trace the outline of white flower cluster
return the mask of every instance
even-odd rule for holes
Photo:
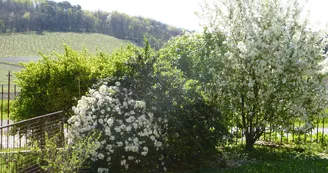
[[[121,166],[128,170],[130,163],[137,163],[142,162],[142,159],[146,157],[150,149],[157,150],[162,149],[161,135],[161,131],[157,124],[154,119],[153,114],[146,109],[146,102],[132,99],[132,92],[125,88],[122,88],[120,82],[116,82],[114,86],[107,87],[106,85],[102,85],[98,90],[90,90],[88,96],[84,96],[78,101],[78,105],[73,108],[75,115],[69,119],[69,123],[71,126],[69,138],[74,142],[74,138],[84,137],[88,133],[93,130],[96,129],[101,131],[101,136],[97,142],[99,144],[96,152],[92,154],[91,158],[94,162],[99,161],[104,161],[109,164],[107,168],[99,168],[97,172],[108,172],[113,160],[111,158],[115,156],[117,162],[117,156],[120,157]]]
[[[302,9],[302,2],[295,0],[284,1],[270,0],[249,0],[245,1],[225,0],[215,0],[206,5],[204,16],[208,21],[208,31],[216,31],[225,35],[223,45],[227,49],[223,57],[214,52],[213,56],[223,65],[220,69],[214,72],[216,82],[215,85],[219,107],[224,108],[220,110],[225,116],[236,116],[238,120],[241,115],[247,112],[246,119],[254,119],[250,122],[258,122],[258,119],[264,120],[256,125],[263,126],[268,123],[287,126],[285,122],[297,119],[307,122],[303,129],[305,131],[311,127],[310,121],[317,117],[328,116],[324,112],[328,105],[328,92],[321,80],[323,73],[327,78],[328,66],[327,54],[323,51],[328,42],[326,30],[317,31],[313,32],[306,19],[301,19]]]

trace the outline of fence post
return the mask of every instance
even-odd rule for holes
[[[237,128],[236,133],[237,131],[236,135],[237,133],[236,137],[237,135],[236,140],[236,146],[238,143],[238,126],[235,128]]]
[[[4,90],[3,85],[1,85],[1,112],[0,110],[1,116],[1,127],[3,124],[3,98],[4,92],[3,94]],[[2,133],[3,135],[2,127],[1,129],[1,144],[0,148],[2,149],[3,146],[2,145],[3,138]]]
[[[289,141],[288,142],[289,136],[289,121],[287,125],[286,135],[287,139],[287,144]]]
[[[281,128],[280,139],[280,144],[282,145],[283,136],[283,132]]]
[[[244,129],[242,127],[241,132],[241,144],[244,144]]]
[[[322,126],[323,124],[322,129],[322,143],[324,140],[324,119],[323,117]]]
[[[293,122],[293,126],[292,135],[292,142],[295,142],[294,133],[295,135],[295,122]]]
[[[15,83],[14,88],[14,99],[16,99],[17,93],[17,85]]]
[[[10,88],[11,74],[9,70],[7,77],[8,77],[8,89],[7,93],[8,103],[7,110],[8,108],[7,113],[7,125],[9,125],[10,108]],[[8,134],[6,135],[7,137],[7,149],[9,146],[9,136]],[[7,129],[7,133],[9,132],[9,126]]]
[[[7,118],[7,124],[9,124],[10,109],[10,89],[11,75],[10,71],[9,71],[7,76],[8,78],[8,89],[7,93],[8,103],[8,108],[7,112],[8,112],[7,116],[8,120]]]
[[[44,124],[44,120],[43,117],[40,121],[40,148],[43,149],[44,149],[44,143],[45,139],[44,126],[43,128]]]
[[[319,117],[317,120],[317,135],[316,133],[317,137],[317,144],[319,141]]]
[[[269,132],[270,130],[269,135],[269,142],[271,142],[271,130],[272,132],[271,126],[271,122],[269,125]]]
[[[301,133],[300,130],[299,130],[298,131],[298,142],[302,141],[301,140],[301,135],[300,137]],[[299,125],[298,129],[299,129],[300,129],[301,123],[299,120]]]
[[[241,144],[243,144],[243,136],[244,132],[242,128],[241,133]]]
[[[60,131],[62,134],[62,140],[63,142],[61,147],[64,147],[65,145],[66,144],[69,142],[66,143],[65,134],[65,126],[64,128],[65,124],[65,115],[64,117],[63,113],[59,114],[62,115],[61,127]],[[226,142],[227,144],[227,139]]]
[[[312,145],[312,140],[313,130],[311,127],[310,140],[310,141]]]
[[[264,129],[264,134],[263,132],[264,136],[263,134],[264,141],[266,141],[266,126]]]

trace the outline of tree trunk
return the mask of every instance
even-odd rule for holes
[[[252,135],[248,134],[244,135],[246,136],[246,144],[245,149],[246,151],[250,151],[254,149],[254,146],[256,139],[254,139],[254,137]]]

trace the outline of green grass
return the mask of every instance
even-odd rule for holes
[[[0,155],[0,171],[4,173],[12,173],[17,172],[17,169],[15,168],[21,168],[28,167],[35,163],[35,158],[33,155],[25,153],[21,153],[19,152],[25,149],[17,149],[13,152],[15,152],[17,153],[13,153],[12,149],[10,152],[12,153],[2,153]]]
[[[229,155],[230,160],[227,161],[227,168],[222,168],[214,169],[206,171],[202,171],[201,173],[315,173],[328,172],[328,160],[315,154],[315,151],[311,150],[306,150],[301,153],[293,149],[280,148],[274,149],[266,147],[262,147],[258,146],[254,151],[246,153],[247,152],[243,152],[241,148],[235,148],[226,153]],[[324,156],[328,156],[327,152]]]
[[[321,173],[328,172],[328,160],[324,159],[320,159],[310,158],[304,159],[300,158],[296,158],[294,159],[284,159],[272,161],[264,161],[253,164],[248,165],[233,169],[225,170],[219,172],[221,173],[317,173]],[[217,171],[213,171],[215,172],[206,172],[209,173],[220,173]]]
[[[1,118],[1,116],[0,117],[0,120],[6,120],[8,120],[8,101],[6,100],[1,100],[0,98],[0,115],[3,115],[2,116],[2,118],[2,119]],[[14,100],[10,100],[10,112],[13,112],[14,106]],[[1,109],[1,108],[1,103],[3,107],[3,109]],[[9,118],[10,120],[10,117]]]
[[[32,57],[39,56],[38,50],[48,55],[53,52],[53,51],[63,53],[63,44],[66,44],[70,46],[75,50],[81,50],[86,47],[90,52],[94,53],[97,49],[102,51],[106,53],[111,53],[113,50],[129,44],[129,42],[123,40],[117,39],[113,37],[101,34],[92,33],[74,33],[66,32],[68,33],[58,32],[46,32],[42,34],[30,33],[1,34],[0,35],[0,57],[17,57],[21,56],[28,57]]]

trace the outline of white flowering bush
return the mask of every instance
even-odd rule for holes
[[[155,121],[153,113],[147,109],[144,101],[135,99],[133,93],[129,89],[122,87],[120,82],[116,82],[114,86],[101,85],[98,90],[90,89],[89,94],[82,97],[77,106],[73,108],[75,114],[69,119],[70,127],[70,133],[69,137],[73,142],[77,138],[83,138],[94,129],[96,129],[101,132],[101,137],[96,141],[99,145],[96,151],[91,154],[91,159],[96,165],[98,172],[115,172],[123,169],[127,170],[131,167],[138,166],[138,165],[155,167],[159,164],[164,165],[161,161],[164,157],[159,155],[163,147],[162,132],[158,125],[162,119]]]

